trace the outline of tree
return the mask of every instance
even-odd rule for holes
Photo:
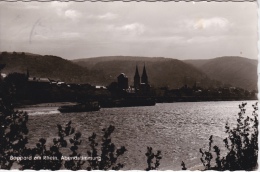
[[[0,100],[0,150],[0,169],[10,169],[15,161],[15,160],[10,157],[15,156],[20,156],[25,149],[25,145],[27,144],[27,139],[26,134],[28,133],[27,124],[28,118],[28,114],[24,112],[22,112],[14,111],[12,102],[10,104],[10,100],[8,95],[2,95],[1,99]]]
[[[118,83],[117,82],[113,82],[107,86],[107,89],[112,92],[114,92],[118,91]]]
[[[220,156],[220,150],[217,145],[213,147],[216,157],[215,162],[215,166],[212,166],[211,161],[213,158],[213,154],[211,153],[211,149],[213,141],[212,136],[210,138],[209,147],[208,151],[204,151],[200,149],[202,156],[201,160],[206,170],[217,170],[221,171],[228,170],[232,171],[237,170],[249,170],[249,171],[253,170],[257,167],[258,151],[258,113],[257,115],[258,108],[257,103],[253,106],[254,110],[251,117],[245,116],[246,108],[245,110],[246,103],[242,103],[239,107],[240,111],[238,114],[237,125],[232,129],[227,122],[226,126],[225,126],[228,137],[224,139],[225,146],[228,151],[228,153],[223,157]]]
[[[9,54],[5,51],[4,51],[0,54],[3,56],[7,56]]]
[[[75,130],[71,125],[71,121],[70,121],[65,125],[64,129],[61,125],[57,125],[58,131],[58,138],[54,138],[53,140],[53,144],[48,148],[46,144],[46,139],[43,138],[39,139],[39,141],[34,148],[25,148],[21,155],[24,157],[32,157],[31,160],[23,160],[18,163],[22,166],[21,168],[22,170],[26,169],[43,170],[58,170],[62,167],[63,163],[62,156],[61,148],[67,147],[68,144],[66,140],[66,137],[71,135],[74,134]],[[73,137],[77,140],[80,138],[81,134],[78,131]]]
[[[4,88],[8,93],[13,98],[12,103],[17,103],[17,99],[21,99],[26,97],[27,89],[26,91],[27,85],[27,76],[25,74],[17,73],[12,73],[8,75],[7,76],[4,80]]]
[[[146,171],[155,170],[157,170],[160,164],[160,160],[162,159],[161,152],[162,151],[157,151],[157,153],[155,154],[153,153],[152,148],[153,147],[147,147],[147,153],[145,154],[147,158],[147,162],[148,168],[147,166]],[[155,157],[155,163],[153,160]]]
[[[15,73],[12,73],[8,74],[6,78],[4,80],[8,85],[6,86],[14,85],[18,87],[22,86],[23,85],[27,82],[27,76],[24,74],[13,72]]]
[[[97,148],[98,144],[95,140],[96,139],[96,135],[94,132],[89,138],[90,143],[91,151],[88,151],[87,153],[89,157],[92,157],[92,160],[89,160],[89,165],[86,170],[108,170],[110,169],[115,170],[119,170],[124,167],[124,165],[120,163],[116,163],[118,158],[124,154],[127,150],[124,146],[122,146],[118,149],[116,149],[116,147],[114,143],[112,143],[111,136],[115,128],[115,127],[110,125],[107,129],[103,129],[104,134],[102,138],[101,148],[101,152],[100,156],[98,156],[98,152]],[[100,157],[100,159],[97,159],[97,157]]]

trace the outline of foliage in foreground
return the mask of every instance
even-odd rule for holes
[[[22,157],[32,157],[32,159],[30,160],[23,160],[18,163],[21,165],[21,170],[28,169],[33,169],[37,170],[44,169],[57,170],[61,168],[62,167],[62,163],[61,156],[62,158],[61,148],[66,147],[67,147],[67,142],[65,138],[65,137],[70,135],[74,133],[74,129],[71,126],[71,122],[69,122],[64,129],[59,125],[57,125],[58,129],[58,134],[59,138],[54,138],[53,141],[52,145],[48,148],[46,144],[46,139],[42,138],[38,140],[40,141],[37,143],[35,148],[26,148],[22,153]],[[49,158],[50,157],[57,157],[52,160],[47,158]],[[78,133],[76,133],[74,137],[78,135]],[[40,158],[38,159],[34,159],[38,157]]]
[[[77,132],[74,134],[75,130],[71,125],[71,121],[64,127],[57,125],[58,129],[58,138],[54,138],[51,146],[46,146],[46,139],[42,138],[40,139],[34,148],[28,148],[25,146],[27,142],[27,138],[18,132],[19,133],[13,133],[14,137],[11,137],[9,133],[13,132],[12,126],[9,132],[3,136],[7,137],[1,137],[1,145],[0,150],[2,155],[0,160],[1,164],[0,169],[10,169],[16,160],[20,166],[20,170],[29,169],[39,170],[43,169],[54,170],[60,170],[63,166],[67,169],[72,170],[80,170],[84,169],[91,170],[110,170],[108,169],[118,170],[124,167],[124,165],[120,163],[116,163],[118,158],[124,154],[126,150],[124,146],[116,150],[114,143],[112,143],[110,136],[114,130],[114,126],[110,126],[106,129],[103,129],[104,134],[102,138],[101,147],[101,154],[99,157],[97,148],[98,144],[95,140],[97,135],[94,132],[89,138],[91,150],[86,152],[91,159],[89,160],[80,160],[81,154],[77,152],[79,146],[82,142],[81,137],[81,133]],[[62,158],[62,148],[65,148],[69,146],[71,153],[69,156],[72,159],[63,161]],[[17,161],[17,159],[10,159],[11,155],[13,157],[24,157]],[[20,141],[14,143],[12,138],[17,138],[18,137]],[[78,157],[79,159],[74,160],[73,157]],[[74,135],[72,138],[68,138],[68,136],[72,136],[73,133]],[[88,161],[88,165],[84,166],[83,165]],[[14,128],[20,131],[22,130],[16,127]],[[7,142],[6,146],[2,146]],[[49,159],[50,157],[54,157],[53,159]],[[24,113],[19,113],[22,114],[28,114]]]
[[[161,153],[162,152],[158,150],[156,154],[153,153],[152,147],[147,147],[147,153],[145,154],[147,158],[147,162],[148,168],[147,166],[146,171],[155,170],[157,170],[158,169],[160,164],[160,160],[162,159]],[[152,160],[155,159],[155,162]]]
[[[28,142],[27,136],[28,132],[27,126],[28,118],[28,114],[24,112],[14,111],[12,105],[1,100],[0,103],[0,163],[0,169],[11,169],[14,163],[17,162],[20,166],[21,170],[27,169],[42,170],[40,169],[59,170],[64,166],[66,169],[75,170],[84,169],[83,164],[87,161],[79,160],[74,160],[73,159],[63,162],[61,149],[70,146],[70,157],[79,157],[82,155],[77,152],[78,146],[82,143],[80,131],[75,133],[75,129],[71,126],[71,122],[67,123],[65,127],[57,124],[58,132],[58,138],[54,138],[51,146],[46,146],[46,139],[42,138],[40,139],[34,148],[27,148],[26,145]],[[117,170],[122,169],[124,165],[120,163],[116,163],[118,158],[124,154],[126,150],[123,146],[117,150],[114,143],[112,143],[111,136],[114,130],[114,126],[110,126],[106,129],[103,129],[104,136],[103,134],[101,145],[101,154],[99,157],[97,148],[98,144],[95,140],[97,135],[94,132],[89,138],[91,150],[86,153],[93,159],[88,160],[88,164],[86,168],[88,170],[106,170],[110,169]],[[50,157],[54,157],[53,159],[49,159]],[[73,138],[67,138],[71,136]]]
[[[253,170],[257,168],[258,164],[257,165],[258,153],[258,113],[257,115],[258,108],[257,103],[253,106],[254,110],[253,111],[252,116],[245,116],[246,108],[245,110],[246,103],[242,103],[239,107],[240,111],[238,114],[238,117],[236,127],[231,128],[227,122],[225,127],[228,137],[223,140],[224,143],[227,150],[227,154],[221,156],[219,147],[215,145],[212,149],[213,141],[213,136],[210,136],[209,141],[209,146],[207,151],[200,150],[201,155],[202,153],[201,161],[206,170],[216,170],[221,171],[228,170],[232,171],[237,170]],[[182,163],[183,169],[184,170],[186,169],[185,165],[186,164]],[[212,163],[213,156],[215,158],[215,162]],[[213,155],[212,150],[215,152]]]
[[[93,170],[106,170],[110,169],[117,170],[122,169],[124,165],[120,163],[117,163],[118,158],[126,152],[126,148],[123,146],[117,149],[111,139],[111,135],[114,131],[115,127],[110,125],[107,129],[103,129],[103,135],[101,143],[100,150],[98,150],[98,144],[95,140],[97,135],[94,132],[89,138],[91,150],[85,153],[91,158],[88,160],[74,160],[73,157],[81,157],[81,153],[78,153],[79,146],[82,142],[80,132],[75,132],[75,129],[71,125],[71,121],[67,123],[65,127],[57,124],[58,132],[58,137],[53,139],[51,146],[47,145],[47,140],[43,138],[39,139],[39,140],[35,147],[31,148],[26,147],[28,140],[27,135],[29,131],[27,127],[28,115],[26,112],[14,111],[14,105],[17,89],[11,84],[7,84],[10,82],[0,80],[0,169],[11,169],[14,163],[20,165],[20,170],[27,169],[41,170],[40,169],[58,170],[64,167],[70,170],[78,170],[82,169]],[[71,152],[69,156],[72,159],[64,161],[62,159],[62,149],[67,148],[68,146]],[[88,165],[82,166],[88,161]]]
[[[27,137],[25,136],[28,132],[28,130],[26,126],[28,120],[28,116],[27,113],[20,112],[16,111],[14,111],[11,103],[6,103],[7,101],[8,100],[4,101],[5,98],[4,98],[0,100],[0,169],[10,169],[15,161],[10,160],[11,155],[12,156],[20,156],[25,149],[25,145],[27,144]]]
[[[89,138],[91,149],[92,150],[87,152],[89,157],[100,157],[101,158],[100,162],[99,160],[89,161],[90,166],[86,169],[89,170],[108,170],[110,169],[115,170],[119,170],[124,167],[124,165],[120,163],[116,163],[118,158],[122,155],[127,151],[125,147],[123,146],[122,146],[118,149],[116,149],[116,146],[111,141],[111,135],[113,132],[115,128],[115,127],[110,125],[107,129],[103,129],[104,134],[102,138],[101,149],[101,155],[99,156],[98,153],[97,149],[98,143],[95,141],[96,135],[94,132],[90,138],[89,136]]]

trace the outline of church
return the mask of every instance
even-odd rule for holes
[[[134,78],[134,92],[144,93],[149,91],[150,90],[150,86],[148,80],[148,76],[147,74],[145,65],[144,64],[142,75],[140,76],[139,74],[138,67],[136,64],[136,68]],[[123,73],[122,73],[117,77],[118,81],[118,88],[123,90],[127,90],[129,88],[128,85],[128,80],[127,76]]]
[[[136,91],[140,91],[139,90],[142,92],[145,92],[150,90],[150,86],[148,80],[148,76],[147,74],[145,64],[143,68],[142,76],[140,77],[138,69],[138,67],[136,64],[136,69],[134,77],[134,87]]]

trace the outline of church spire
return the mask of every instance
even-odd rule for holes
[[[148,77],[146,71],[145,65],[144,63],[143,71],[141,79],[142,84],[143,83],[148,84]]]
[[[135,77],[139,77],[140,79],[140,77],[137,65],[136,66]]]
[[[140,77],[137,65],[136,64],[136,69],[134,79],[134,86],[135,88],[139,88],[140,82]]]

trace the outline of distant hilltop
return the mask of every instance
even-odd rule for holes
[[[120,73],[125,73],[129,79],[129,83],[134,83],[135,67],[146,65],[146,71],[149,76],[149,83],[153,87],[161,87],[178,88],[186,84],[191,86],[195,83],[203,87],[211,87],[222,86],[224,85],[238,87],[249,90],[257,90],[257,60],[248,59],[243,57],[218,57],[213,59],[199,60],[180,60],[168,58],[158,57],[151,58],[147,57],[117,56],[100,57],[80,59],[70,61],[57,56],[32,54],[19,52],[19,53],[11,52],[13,53],[2,52],[0,55],[0,64],[6,64],[6,65],[2,72],[7,74],[14,72],[26,73],[27,68],[29,70],[31,76],[40,77],[46,77],[51,79],[60,80],[69,83],[88,83],[94,85],[102,85],[106,86],[115,81]]]
[[[212,59],[206,60],[189,60],[183,61],[194,66],[206,74],[207,74],[207,76],[211,78],[233,86],[239,87],[250,90],[257,90],[257,83],[258,79],[257,70],[258,62],[257,60],[234,56],[228,56],[224,57],[220,57]]]

